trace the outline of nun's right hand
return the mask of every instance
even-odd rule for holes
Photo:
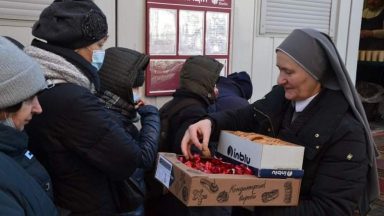
[[[181,144],[181,149],[184,156],[188,159],[193,157],[193,153],[192,155],[191,150],[192,145],[194,145],[200,150],[208,149],[208,145],[211,133],[212,122],[208,119],[203,119],[189,126],[184,135]]]

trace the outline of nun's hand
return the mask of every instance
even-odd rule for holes
[[[193,157],[193,153],[192,155],[191,150],[192,145],[195,145],[200,151],[201,149],[204,154],[208,148],[208,143],[210,138],[211,132],[212,123],[210,119],[205,119],[189,126],[184,135],[181,144],[181,149],[184,156],[188,159]],[[203,155],[206,156],[210,156],[208,155]]]

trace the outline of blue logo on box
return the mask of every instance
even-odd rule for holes
[[[244,154],[241,152],[236,151],[236,148],[234,148],[231,146],[230,145],[227,149],[227,155],[232,158],[236,159],[249,165],[251,161],[251,158],[249,157],[244,153]]]

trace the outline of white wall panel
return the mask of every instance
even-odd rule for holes
[[[253,93],[252,97],[250,101],[252,102],[264,96],[271,88],[273,80],[272,76],[274,55],[273,50],[273,38],[267,37],[262,37],[255,39],[254,43],[253,52],[253,63],[252,72]]]
[[[345,61],[347,69],[353,82],[357,81],[356,80],[357,65],[358,57],[358,51],[360,36],[360,31],[362,12],[363,5],[363,1],[359,0],[352,0],[351,11],[349,23],[348,34],[346,38],[346,45],[347,43],[346,50]]]
[[[251,75],[252,68],[253,62],[252,55],[253,57],[253,43],[254,31],[255,27],[254,20],[255,15],[254,11],[256,7],[254,0],[236,0],[233,2],[232,17],[233,17],[232,30],[231,63],[230,73],[233,72],[246,71]]]
[[[104,46],[106,46],[103,48],[106,48],[111,47],[116,45],[116,0],[94,0],[94,1],[100,8],[104,13],[106,15],[108,26],[108,33],[109,37]]]
[[[130,48],[141,52],[145,52],[145,38],[146,16],[145,12],[146,4],[146,0],[117,0],[117,24],[118,28],[117,37],[117,41],[118,45]]]

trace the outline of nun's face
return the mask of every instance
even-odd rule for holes
[[[321,87],[320,83],[316,80],[293,60],[289,56],[279,50],[276,54],[277,54],[277,66],[280,71],[277,81],[278,85],[284,86],[285,92],[285,98],[289,100],[297,101],[304,100],[316,94],[320,91]]]

